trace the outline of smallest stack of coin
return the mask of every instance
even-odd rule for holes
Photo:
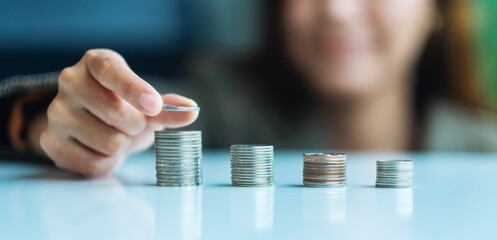
[[[413,179],[413,164],[412,160],[377,160],[377,168],[376,187],[389,188],[393,188],[412,187]]]
[[[346,186],[346,155],[341,153],[303,153],[303,185],[306,187],[339,187]]]

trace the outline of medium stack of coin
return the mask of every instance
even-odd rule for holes
[[[306,187],[339,187],[346,186],[346,155],[341,153],[303,153],[303,185]]]
[[[412,187],[413,177],[413,164],[412,160],[377,160],[377,166],[376,187],[391,188]]]
[[[270,186],[274,185],[273,163],[274,155],[274,147],[270,145],[231,145],[231,163],[232,185],[237,186],[255,187],[260,186]]]
[[[165,130],[163,131],[155,131],[155,146],[154,146],[156,157],[156,168],[157,186],[173,186],[177,187],[186,186],[197,186],[202,184],[202,169],[201,165],[202,155],[202,140],[201,131],[184,131]]]

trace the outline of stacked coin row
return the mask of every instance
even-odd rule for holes
[[[346,186],[346,155],[339,153],[303,153],[303,185],[306,187],[339,187]]]
[[[273,169],[274,151],[274,147],[270,145],[231,145],[231,163],[232,185],[235,186],[269,186],[274,185],[274,174]]]
[[[178,187],[183,186],[197,186],[202,184],[202,169],[201,165],[202,157],[202,140],[201,131],[184,131],[165,130],[163,131],[155,131],[155,146],[154,146],[156,157],[156,168],[157,186],[174,186]]]
[[[377,168],[376,187],[392,188],[401,187],[411,187],[413,182],[413,164],[412,160],[379,160],[375,163],[377,164]]]

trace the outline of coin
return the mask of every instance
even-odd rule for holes
[[[196,106],[182,106],[170,104],[164,104],[163,106],[163,110],[168,111],[199,111],[200,109],[200,107]]]

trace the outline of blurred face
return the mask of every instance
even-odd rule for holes
[[[283,8],[283,22],[285,45],[289,56],[294,65],[306,78],[311,86],[319,93],[327,96],[347,98],[354,98],[386,91],[393,86],[405,85],[409,83],[410,74],[427,37],[433,29],[437,13],[435,0],[285,0]]]

